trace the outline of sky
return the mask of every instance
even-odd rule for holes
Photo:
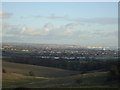
[[[118,3],[116,2],[6,2],[2,3],[2,11],[0,11],[0,26],[2,26],[2,34],[3,42],[11,42],[30,43],[51,44],[67,44],[85,46],[107,46],[105,47],[113,46],[117,46],[118,44]]]

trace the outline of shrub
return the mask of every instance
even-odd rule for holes
[[[75,82],[78,84],[82,83],[83,81],[81,78],[79,80],[78,78]]]
[[[108,79],[106,80],[111,81],[118,80],[119,78],[119,71],[117,66],[116,65],[112,65],[110,72],[109,70]]]
[[[85,74],[86,72],[87,71],[82,71],[81,74]]]
[[[16,88],[12,89],[14,90],[32,90],[32,89],[25,87],[18,87]]]
[[[2,73],[7,73],[6,69],[3,68],[2,71]]]
[[[30,71],[29,74],[31,76],[35,76],[34,72]]]

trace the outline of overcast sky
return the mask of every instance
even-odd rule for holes
[[[11,3],[5,2],[7,3],[3,3],[3,13],[1,10],[0,15],[1,20],[3,17],[3,21],[0,20],[3,29],[2,34],[3,38],[3,42],[20,42],[31,43],[52,44],[71,44],[83,46],[117,46],[118,42],[118,23],[117,25],[118,19],[118,3],[116,2],[83,2],[70,2],[55,2],[45,2],[47,3],[41,2],[26,2],[20,3],[9,2]]]

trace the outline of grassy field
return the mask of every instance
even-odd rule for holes
[[[21,74],[15,73],[3,73],[3,84],[2,84],[4,88],[9,87],[9,88],[22,86],[27,83],[36,82],[40,81],[39,82],[42,80],[49,79],[45,77],[37,77],[29,76],[25,76]]]
[[[67,88],[87,88],[91,87],[96,88],[100,88],[105,87],[103,88],[111,87],[109,88],[118,87],[118,83],[116,82],[108,82],[106,81],[108,76],[108,72],[97,72],[82,74],[79,73],[81,72],[71,71],[60,69],[47,67],[39,66],[24,64],[20,64],[7,62],[3,62],[3,67],[6,71],[6,73],[3,73],[3,87],[21,87],[38,88]],[[29,75],[29,71],[33,71],[35,75],[36,76],[31,76]]]
[[[49,67],[40,66],[25,64],[21,64],[9,62],[4,62],[2,63],[4,70],[5,68],[7,72],[12,72],[21,74],[25,75],[29,75],[29,74],[30,71],[34,72],[35,76],[46,77],[59,77],[68,76],[76,74],[79,74],[81,72],[73,71],[72,71],[61,69]]]

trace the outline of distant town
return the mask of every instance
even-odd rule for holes
[[[3,52],[7,50],[19,52],[29,53],[30,52],[35,53],[41,58],[48,58],[61,59],[59,58],[66,59],[85,59],[87,58],[92,59],[96,58],[94,59],[109,59],[118,58],[118,54],[119,50],[118,49],[114,50],[109,48],[110,47],[89,47],[91,46],[86,47],[82,47],[75,45],[56,45],[52,44],[54,45],[44,44],[29,44],[31,45],[27,44],[10,44],[6,43],[8,44],[3,44],[1,48],[1,49]]]

